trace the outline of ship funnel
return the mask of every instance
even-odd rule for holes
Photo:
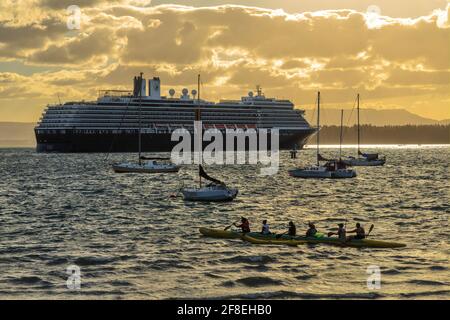
[[[136,97],[139,95],[139,82],[138,77],[135,76],[133,80],[133,96]]]
[[[144,78],[142,76],[142,72],[140,76],[136,76],[134,77],[133,94],[134,97],[138,97],[138,96],[142,95],[142,97],[146,96],[146,82]]]
[[[161,98],[160,87],[160,78],[158,77],[154,77],[154,78],[149,80],[149,95],[151,99],[159,99]]]

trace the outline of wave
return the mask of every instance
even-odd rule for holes
[[[49,282],[39,277],[35,276],[21,276],[23,277],[14,278],[9,280],[9,282],[14,284],[16,285],[20,285],[29,286],[27,285],[37,286],[43,289],[45,289],[53,287],[52,283]]]
[[[439,281],[429,280],[413,279],[406,282],[408,283],[420,285],[429,286],[447,286],[450,284],[443,282]]]
[[[265,255],[261,256],[237,256],[229,258],[221,259],[222,262],[229,263],[256,263],[261,264],[272,263],[276,261],[276,260],[277,259],[272,256],[268,256]]]
[[[295,276],[296,279],[299,280],[303,280],[301,281],[308,280],[309,280],[318,276],[315,275],[306,274],[304,275]]]
[[[450,290],[441,290],[439,291],[433,291],[419,292],[401,293],[400,295],[403,297],[409,297],[414,298],[432,296],[436,296],[443,297],[447,300],[450,293]]]
[[[202,299],[220,300],[247,299],[312,299],[316,300],[317,299],[380,299],[386,296],[376,292],[358,293],[327,294],[319,294],[305,293],[290,291],[281,290],[279,291],[275,291],[261,292],[231,295],[211,297],[201,298]]]
[[[81,257],[74,260],[74,264],[76,265],[83,266],[100,265],[109,264],[114,262],[118,260],[117,258],[111,257]]]
[[[448,267],[442,266],[430,266],[429,269],[435,271],[443,271],[448,270]]]
[[[283,281],[271,278],[272,277],[261,277],[255,276],[253,277],[249,277],[243,278],[236,280],[237,283],[242,284],[248,287],[255,287],[268,286],[279,285],[283,285]]]

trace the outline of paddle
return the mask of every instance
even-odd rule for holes
[[[374,224],[372,224],[367,234],[366,235],[367,238],[373,229],[374,228]]]
[[[181,191],[181,187],[177,192],[174,192],[169,195],[169,198],[177,198],[179,195]]]
[[[231,228],[234,224],[240,221],[240,220],[233,222],[232,224],[224,228],[224,231],[226,231]]]
[[[286,232],[279,234],[276,235],[276,239],[282,238],[280,237],[288,233],[290,231],[286,231]]]
[[[181,191],[184,187],[184,180],[182,184],[182,185],[178,190],[177,192],[174,192],[169,195],[169,198],[174,198],[178,197],[181,192]]]

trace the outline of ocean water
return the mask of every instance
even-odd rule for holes
[[[135,158],[133,154],[113,154],[105,161],[105,154],[37,154],[31,149],[0,149],[0,299],[133,299],[212,298],[332,299],[336,298],[415,299],[450,299],[450,251],[449,146],[431,147],[371,148],[387,155],[388,163],[383,167],[357,167],[358,178],[348,180],[303,180],[289,177],[286,171],[296,165],[313,163],[315,149],[303,150],[296,161],[290,160],[287,152],[282,152],[280,169],[277,175],[267,177],[258,175],[258,167],[250,165],[205,167],[208,173],[239,188],[240,193],[236,201],[229,203],[184,203],[180,197],[169,197],[182,185],[196,184],[197,169],[194,165],[185,167],[177,174],[138,175],[113,173],[110,166],[111,162]],[[259,229],[262,220],[267,218],[273,231],[285,231],[288,220],[296,221],[298,233],[304,232],[307,221],[314,221],[320,231],[327,231],[346,219],[349,228],[356,222],[360,222],[367,228],[374,223],[370,238],[407,243],[407,247],[398,249],[342,248],[323,245],[308,245],[295,247],[251,245],[240,240],[225,240],[202,237],[197,230],[201,226],[224,228],[243,215],[250,219],[253,229]],[[80,290],[67,288],[67,268],[70,264],[80,267]],[[380,287],[367,287],[370,265],[381,269]],[[337,154],[337,149],[326,148],[323,155]],[[350,148],[343,153],[355,153]]]

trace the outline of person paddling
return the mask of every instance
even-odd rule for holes
[[[309,225],[308,223],[309,228],[306,233],[306,237],[314,237],[316,235],[317,231],[317,230],[314,224],[310,222]]]
[[[295,224],[291,221],[289,222],[288,235],[291,236],[296,236],[296,228]]]
[[[365,239],[366,235],[365,230],[361,225],[360,223],[356,223],[356,228],[353,230],[347,232],[350,233],[356,233],[356,235],[355,236],[351,236],[347,237],[347,240],[358,239]]]
[[[328,235],[328,237],[330,237],[334,235],[337,235],[339,239],[345,241],[346,239],[346,232],[345,225],[343,223],[339,223],[338,225],[338,229],[337,233],[333,232],[329,232]]]
[[[250,231],[250,225],[249,221],[245,217],[241,217],[241,224],[239,225],[238,226],[235,222],[234,225],[235,226],[241,229],[243,233],[249,233]]]
[[[279,234],[276,235],[276,239],[278,239],[282,237],[282,236],[287,234],[288,235],[292,237],[295,237],[296,235],[296,227],[295,225],[291,220],[288,225],[289,225],[288,229],[289,230],[283,233]]]
[[[262,224],[262,228],[261,233],[265,235],[267,235],[271,233],[269,227],[268,223],[267,225],[267,220],[263,220]]]

